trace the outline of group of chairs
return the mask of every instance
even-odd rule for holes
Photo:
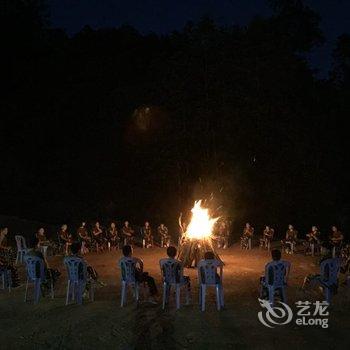
[[[87,283],[89,283],[89,288],[90,300],[94,301],[94,285],[93,281],[89,279],[88,275],[86,262],[81,258],[71,256],[73,257],[65,257],[64,261],[67,271],[66,305],[73,301],[77,301],[77,304],[82,304],[83,300],[83,296]],[[32,284],[34,292],[34,304],[38,303],[42,294],[42,284],[46,282],[50,281],[50,290],[51,298],[54,299],[54,287],[52,278],[47,279],[47,271],[45,271],[44,260],[37,256],[25,255],[24,257],[24,261],[26,265],[27,278],[24,301],[27,302],[28,291],[29,285]]]
[[[287,299],[286,295],[287,281],[289,275],[290,263],[282,260],[278,261],[272,261],[265,266],[265,279],[263,286],[267,288],[268,292],[269,303],[273,305],[277,294],[279,294],[280,299],[285,303]],[[324,295],[324,299],[330,305],[334,292],[334,288],[338,283],[338,278],[340,270],[340,258],[329,258],[321,262],[320,267],[320,275],[316,279],[322,288]],[[272,276],[271,281],[267,276]]]
[[[218,310],[224,307],[224,296],[222,280],[223,276],[223,271],[222,267],[216,259],[206,259],[199,262],[198,267],[199,293],[199,304],[202,311],[205,311],[206,301],[206,291],[208,287],[214,287],[216,292],[216,305]],[[165,259],[160,261],[160,268],[162,273],[163,285],[163,289],[162,308],[165,309],[166,305],[169,301],[172,287],[174,290],[176,308],[179,309],[181,304],[181,288],[186,288],[186,304],[188,304],[190,299],[190,292],[187,286],[187,282],[183,277],[183,267],[177,262],[175,262]],[[121,308],[125,305],[127,298],[127,291],[128,287],[132,288],[135,300],[138,304],[139,298],[139,294],[140,284],[137,280],[136,275],[136,267],[132,260],[130,260],[121,262]],[[217,272],[219,267],[219,275]]]
[[[64,258],[64,263],[67,269],[67,278],[66,305],[73,301],[82,304],[83,296],[87,283],[90,283],[89,293],[90,295],[90,300],[94,300],[94,285],[93,281],[89,280],[86,262],[80,258],[68,256]],[[199,297],[199,302],[201,310],[205,310],[207,287],[214,287],[216,294],[216,301],[217,309],[220,310],[224,305],[224,297],[222,280],[223,274],[222,266],[218,266],[216,259],[201,260],[198,265]],[[41,295],[41,284],[46,281],[44,261],[40,258],[35,256],[26,255],[28,251],[25,240],[23,236],[17,235],[15,237],[17,245],[17,252],[16,263],[26,263],[27,278],[24,301],[27,301],[28,289],[29,285],[33,283],[34,289],[34,303],[38,303]],[[176,308],[180,309],[181,289],[186,284],[183,277],[183,268],[175,262],[169,262],[166,258],[160,265],[162,274],[163,284],[163,297],[162,304],[163,310],[169,301],[171,289],[173,288],[176,302]],[[286,301],[286,290],[288,274],[287,270],[286,261],[273,261],[266,265],[265,270],[265,277],[272,268],[273,274],[272,281],[265,280],[265,286],[268,290],[269,297],[269,301],[272,305],[277,291],[278,291],[282,299]],[[337,284],[340,267],[340,259],[335,257],[324,260],[320,265],[320,273],[319,282],[323,288],[325,300],[330,303],[334,292],[333,286]],[[139,300],[139,292],[140,286],[136,278],[136,268],[132,261],[126,261],[121,264],[121,308],[125,305],[127,298],[127,291],[128,287],[132,287],[137,303]],[[11,277],[6,275],[10,271],[2,270],[0,274],[3,289],[7,288],[11,291],[11,283],[5,283]],[[51,298],[54,298],[54,290],[52,282],[50,288],[51,294]],[[190,296],[187,288],[186,291],[186,302],[188,305]],[[219,267],[219,275],[217,272]]]

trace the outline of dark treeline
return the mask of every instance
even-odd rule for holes
[[[269,1],[274,11],[270,18],[256,18],[245,27],[222,28],[206,17],[198,23],[188,23],[182,31],[163,36],[153,34],[142,35],[129,26],[96,30],[86,27],[73,37],[68,37],[63,30],[50,28],[47,11],[42,1],[5,0],[1,8],[2,52],[6,62],[1,67],[3,92],[1,96],[0,199],[0,213],[51,222],[74,222],[81,219],[127,218],[139,222],[146,219],[173,225],[180,211],[188,211],[194,199],[207,198],[213,193],[212,208],[219,208],[217,214],[230,216],[236,226],[249,219],[258,228],[267,223],[282,231],[290,221],[301,231],[315,223],[326,228],[335,223],[345,230],[348,226],[349,203],[346,194],[349,171],[345,169],[345,143],[347,131],[343,122],[350,111],[350,37],[344,33],[338,40],[333,55],[334,65],[327,81],[317,80],[304,57],[314,47],[323,43],[319,16],[300,1]]]

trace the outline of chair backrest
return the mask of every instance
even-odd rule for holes
[[[175,284],[180,282],[182,276],[182,270],[180,262],[173,259],[162,259],[161,261],[160,259],[160,264],[163,280],[163,282],[170,284]]]
[[[27,272],[27,276],[32,280],[40,279],[43,280],[45,279],[45,275],[44,262],[41,258],[36,256],[26,255],[25,258],[26,268]]]
[[[27,249],[27,247],[25,239],[22,235],[15,235],[15,238],[17,246],[17,250],[19,251]]]
[[[285,285],[286,284],[287,270],[288,266],[286,262],[281,260],[279,261],[273,261],[269,263],[265,266],[265,279],[267,284],[271,286],[277,287],[281,287]]]
[[[220,265],[220,261],[219,261],[215,259],[204,259],[199,261],[198,266],[198,274],[199,282],[202,284],[212,285],[218,283],[217,273],[217,269]]]
[[[124,258],[120,260],[121,275],[122,281],[124,281],[128,283],[134,283],[136,280],[135,276],[136,272],[136,270],[135,261],[131,258]]]
[[[323,283],[327,284],[328,285],[337,284],[339,271],[340,269],[340,259],[338,258],[331,258],[324,260],[320,265],[320,270],[321,276]]]
[[[82,258],[78,257],[68,257],[64,258],[64,263],[67,269],[67,276],[68,280],[73,281],[71,282],[86,281],[87,279],[87,265],[85,261]]]

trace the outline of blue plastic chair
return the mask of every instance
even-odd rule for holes
[[[34,302],[36,305],[39,301],[41,294],[41,284],[46,281],[44,261],[40,257],[34,256],[26,255],[24,259],[26,264],[27,278],[25,294],[24,302],[28,301],[27,300],[28,288],[31,282],[34,286]],[[53,283],[51,280],[51,297],[53,300],[54,294]]]
[[[162,308],[165,309],[165,305],[169,298],[171,287],[175,287],[176,307],[178,310],[180,307],[180,295],[181,287],[186,285],[187,282],[183,280],[183,269],[179,261],[171,259],[160,259],[160,268],[162,273],[163,281],[163,299]],[[186,298],[186,304],[190,303],[189,302],[189,294],[188,289],[185,290],[187,291]]]
[[[338,277],[340,269],[340,259],[338,258],[331,258],[323,261],[320,266],[320,282],[323,288],[325,300],[330,304],[332,299],[333,294],[333,286],[336,286],[338,283]]]
[[[11,291],[11,286],[12,282],[11,275],[11,271],[10,271],[4,267],[0,269],[0,277],[2,280],[2,289],[4,290],[7,288],[10,293]]]
[[[27,248],[26,242],[24,237],[20,235],[15,235],[15,237],[17,248],[16,265],[19,262],[23,263],[23,261],[25,254],[27,254],[28,249]]]
[[[216,292],[216,302],[218,312],[224,305],[224,295],[222,281],[222,272],[223,267],[221,262],[215,259],[204,259],[198,262],[198,276],[200,288],[199,289],[199,300],[200,306],[202,311],[205,311],[206,290],[208,286],[214,287]],[[218,267],[220,271],[218,275]]]
[[[265,266],[265,286],[267,287],[269,295],[269,302],[272,306],[274,303],[275,294],[276,290],[280,290],[281,296],[284,302],[286,302],[286,289],[288,273],[290,268],[290,262],[279,260],[281,261],[273,261],[269,263]],[[269,280],[271,275],[272,270],[272,281]]]
[[[134,260],[130,258],[124,258],[120,261],[121,275],[121,307],[123,307],[126,302],[127,298],[127,287],[130,286],[134,289],[134,295],[137,303],[139,299],[139,285],[136,279],[136,268]]]
[[[77,304],[81,305],[83,300],[83,294],[85,290],[88,281],[87,266],[86,262],[80,257],[64,257],[64,263],[67,269],[67,276],[68,280],[67,284],[66,301],[66,305],[68,305],[70,301],[76,300]],[[94,298],[93,285],[91,282],[90,291],[90,298],[92,302]]]

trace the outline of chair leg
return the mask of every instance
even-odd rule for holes
[[[166,302],[167,296],[167,284],[165,283],[163,283],[163,295],[162,308],[164,311]]]
[[[283,286],[281,289],[281,294],[283,303],[286,303],[287,302],[286,291],[286,290]]]
[[[121,307],[125,306],[124,305],[125,300],[126,298],[125,299],[126,290],[126,286],[125,282],[122,282],[121,297]]]
[[[206,285],[202,284],[201,287],[201,310],[204,311],[205,311],[205,306],[206,290]]]
[[[90,291],[89,289],[90,297],[90,301],[92,301],[93,303],[94,299],[94,283],[95,282],[91,281],[90,286]]]
[[[217,310],[220,311],[221,302],[220,300],[221,298],[220,297],[219,286],[218,283],[215,287],[216,293],[216,298]]]
[[[330,288],[326,288],[328,287],[324,288],[324,295],[325,299],[329,305],[330,303],[331,305],[332,293],[331,291]]]
[[[275,291],[273,287],[268,287],[269,295],[269,302],[272,307],[274,304],[274,293]]]
[[[189,292],[188,284],[185,284],[186,292],[186,305],[189,305],[190,301],[190,290]]]
[[[27,299],[28,285],[29,281],[27,277],[27,279],[25,293],[24,301],[25,301],[26,303]]]
[[[224,297],[224,292],[223,287],[224,286],[220,285],[220,290],[221,302],[221,306],[223,307],[225,306]]]
[[[180,309],[180,284],[177,284],[176,287],[176,308],[179,309]]]
[[[66,305],[68,305],[69,301],[70,290],[70,286],[71,284],[69,279],[67,285],[66,300]]]
[[[34,302],[36,305],[39,301],[41,292],[41,281],[42,280],[36,279],[34,283],[34,289],[35,297]]]
[[[139,298],[139,287],[138,283],[135,283],[135,299],[138,304]]]
[[[54,287],[52,279],[51,282],[51,299],[54,299]]]

